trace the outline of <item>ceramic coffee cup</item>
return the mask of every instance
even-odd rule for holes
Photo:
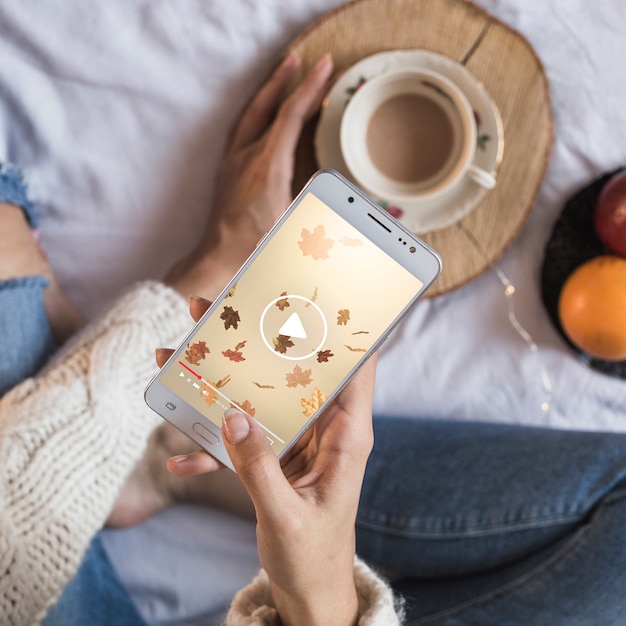
[[[378,198],[393,202],[429,200],[449,192],[467,176],[486,189],[492,189],[497,182],[493,176],[473,164],[477,141],[477,129],[472,108],[467,99],[457,86],[442,75],[429,70],[415,69],[398,71],[382,74],[365,82],[351,98],[343,114],[340,131],[340,145],[345,162],[357,183]]]

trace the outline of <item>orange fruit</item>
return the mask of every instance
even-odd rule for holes
[[[594,257],[576,269],[567,279],[560,294],[558,309],[560,321],[564,331],[571,341],[584,352],[593,357],[604,360],[613,361],[626,360],[626,259],[611,255]]]

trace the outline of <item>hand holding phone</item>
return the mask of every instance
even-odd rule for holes
[[[323,171],[314,176],[148,387],[145,398],[149,405],[228,467],[233,467],[222,438],[221,427],[223,412],[233,407],[256,422],[277,456],[282,460],[367,358],[372,354],[440,272],[441,264],[437,254],[334,171]]]
[[[353,567],[355,543],[354,524],[365,466],[373,443],[371,416],[377,347],[440,272],[439,257],[335,173],[325,172],[316,175],[261,243],[225,291],[202,316],[195,328],[165,363],[161,373],[147,390],[147,401],[194,438],[215,457],[237,471],[256,508],[259,557],[268,576],[274,602],[284,623],[356,623],[358,604]],[[217,463],[201,452],[169,463],[170,470],[181,476],[217,469]],[[316,408],[310,401],[309,389],[320,389],[322,398]],[[247,375],[240,377],[237,367],[250,359]],[[201,306],[197,301],[191,304],[197,318]],[[242,390],[258,392],[238,400]],[[232,331],[248,331],[246,338]]]
[[[373,354],[363,365],[323,414],[294,446],[281,465],[260,427],[246,416],[238,412],[228,415],[223,433],[224,443],[235,468],[253,502],[256,512],[258,545],[260,561],[270,580],[273,599],[284,623],[303,623],[303,616],[314,610],[313,623],[355,623],[358,606],[354,581],[354,525],[364,471],[373,443],[371,415],[377,354]],[[182,477],[218,470],[217,461],[202,449],[190,455],[171,459],[168,466],[173,473]],[[204,305],[196,300],[190,307],[193,318],[198,318]],[[163,365],[167,355],[166,351],[156,357],[159,365]]]
[[[225,423],[229,431],[229,420],[248,420],[252,430],[236,443],[231,443],[229,434],[225,434],[227,448],[241,479],[253,502],[257,517],[257,533],[260,562],[269,577],[274,602],[284,623],[309,623],[304,617],[316,624],[352,624],[357,622],[358,602],[354,579],[355,519],[365,467],[373,444],[371,409],[373,399],[376,358],[374,354],[360,369],[314,424],[296,443],[283,460],[282,466],[271,450],[261,428],[252,420],[241,414],[230,416]],[[245,428],[238,431],[240,436],[245,432]]]

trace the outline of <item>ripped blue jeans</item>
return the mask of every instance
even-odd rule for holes
[[[48,285],[48,280],[42,276],[31,276],[0,281],[0,378],[0,396],[27,377],[39,370],[56,348],[43,304],[43,291]],[[38,218],[35,209],[27,194],[27,189],[18,168],[0,163],[0,202],[13,204],[22,208],[26,218],[33,231],[37,230]]]
[[[0,397],[25,379],[35,374],[49,359],[57,349],[47,317],[43,300],[43,292],[50,282],[42,276],[31,276],[0,281]],[[115,624],[119,626],[143,626],[144,622],[139,615],[110,562],[100,539],[97,535],[89,547],[78,573],[66,588],[57,604],[50,611],[44,623],[48,626],[61,625],[66,626],[90,624]],[[27,193],[27,187],[19,170],[12,166],[0,163],[0,202],[13,204],[23,209],[26,220],[35,232],[38,225],[38,215]]]

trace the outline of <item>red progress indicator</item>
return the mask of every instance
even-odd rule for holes
[[[196,373],[186,365],[183,362],[179,361],[178,364],[185,368],[187,370],[192,374],[199,380],[203,379],[202,378],[201,376]]]

